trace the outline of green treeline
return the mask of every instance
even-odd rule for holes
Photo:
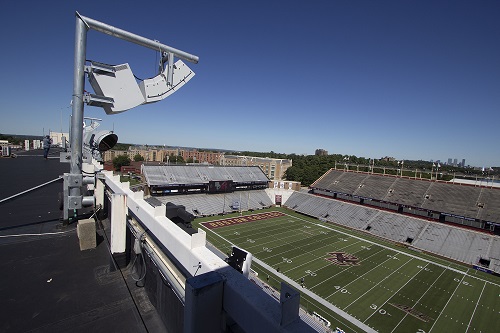
[[[432,162],[419,160],[415,161],[411,160],[404,160],[403,165],[403,171],[401,171],[401,161],[390,161],[383,159],[371,159],[349,155],[334,154],[321,156],[313,155],[282,154],[271,151],[266,153],[260,152],[250,152],[246,151],[237,154],[247,156],[264,157],[282,159],[292,159],[292,167],[288,168],[285,174],[286,180],[299,181],[304,186],[309,186],[331,168],[346,169],[357,171],[396,175],[402,175],[407,177],[424,178],[428,179],[432,177],[436,180],[436,174],[437,164]],[[491,170],[482,171],[480,168],[464,167],[466,168],[440,164],[437,175],[439,180],[450,180],[455,176],[461,178],[490,177],[500,175],[500,168],[496,167]]]

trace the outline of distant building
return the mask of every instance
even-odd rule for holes
[[[379,159],[382,161],[392,162],[395,161],[395,158],[393,157],[386,156]]]
[[[315,151],[315,155],[319,156],[323,156],[328,155],[328,151],[323,149],[316,149]]]
[[[191,160],[198,163],[218,164],[220,163],[220,159],[223,154],[219,152],[215,152],[199,151],[195,149],[193,150],[182,150],[180,151],[180,155],[186,162]]]
[[[447,166],[448,165],[452,165],[452,158],[448,158]]]
[[[456,157],[453,161],[453,166],[457,166],[458,164],[458,160]]]
[[[220,161],[220,165],[227,166],[259,166],[266,175],[270,180],[282,180],[285,172],[288,168],[292,166],[292,160],[284,159],[278,159],[262,157],[241,156],[233,155],[221,155]]]
[[[222,153],[216,152],[208,152],[195,150],[166,149],[159,149],[155,147],[142,149],[138,149],[134,147],[130,147],[129,150],[124,151],[118,150],[109,150],[105,152],[103,157],[104,161],[112,161],[116,156],[123,155],[127,155],[133,161],[135,155],[139,155],[143,157],[144,161],[149,162],[169,162],[170,156],[182,156],[185,162],[191,159],[191,161],[199,163],[218,164]]]
[[[49,135],[52,140],[52,145],[56,145],[61,146],[62,144],[63,138],[67,141],[69,141],[69,133],[59,132],[55,132],[51,131],[50,130]]]
[[[465,159],[462,159],[461,166],[464,167],[465,167]]]

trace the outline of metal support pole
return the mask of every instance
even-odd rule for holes
[[[77,12],[77,16],[79,16],[89,28],[106,34],[111,36],[131,42],[156,51],[173,53],[177,57],[196,64],[199,60],[199,57],[155,41],[132,33],[112,26],[95,20],[84,16],[80,16]]]
[[[74,49],[75,53],[74,62],[73,88],[70,144],[71,146],[70,173],[67,177],[67,181],[65,185],[69,196],[64,202],[64,216],[66,220],[68,210],[73,209],[80,209],[82,206],[82,195],[81,191],[82,181],[82,158],[83,126],[84,104],[83,98],[85,83],[85,75],[84,71],[86,51],[87,33],[87,27],[84,21],[77,15],[76,21],[75,38],[75,45]]]
[[[87,29],[84,23],[78,16],[76,20],[75,43],[74,76],[73,85],[72,108],[72,116],[71,129],[72,135],[70,139],[72,149],[71,154],[70,170],[71,174],[81,174],[82,168],[82,151],[84,103],[83,98],[85,82],[85,75],[84,71],[86,50]],[[75,191],[71,193],[77,193],[77,191]],[[80,191],[78,190],[78,195]]]

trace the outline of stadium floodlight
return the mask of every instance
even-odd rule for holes
[[[75,49],[73,84],[72,112],[70,132],[70,153],[61,156],[61,161],[70,163],[70,173],[64,174],[64,221],[69,221],[69,210],[76,210],[92,204],[92,200],[83,196],[85,182],[82,175],[82,161],[84,157],[99,155],[104,151],[112,148],[119,138],[111,131],[98,132],[93,128],[88,128],[84,131],[82,125],[84,118],[84,104],[102,107],[107,114],[114,114],[126,111],[140,105],[159,101],[169,96],[181,87],[195,75],[181,60],[173,61],[177,58],[197,64],[200,59],[196,56],[161,43],[83,16],[76,12]],[[90,29],[160,52],[161,56],[159,72],[157,76],[138,83],[128,64],[113,66],[96,62],[90,62],[90,66],[86,66],[87,33]],[[85,91],[85,77],[86,73],[96,94],[90,94]]]
[[[89,105],[99,106],[103,108],[107,114],[114,114],[123,112],[143,104],[153,103],[162,100],[171,95],[179,89],[192,78],[196,75],[191,69],[180,60],[177,60],[173,66],[168,66],[160,71],[158,75],[152,78],[143,80],[138,83],[128,63],[114,66],[91,61],[91,65],[86,67],[90,83],[97,95],[88,95],[86,100]]]
[[[102,161],[102,153],[114,147],[118,141],[118,136],[112,131],[106,130],[96,131],[100,124],[97,121],[100,119],[92,118],[86,118],[92,121],[90,125],[84,127],[83,142],[84,156],[89,154],[98,161]],[[91,158],[88,155],[87,158]]]

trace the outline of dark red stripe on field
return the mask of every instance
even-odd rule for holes
[[[213,229],[227,226],[264,220],[285,216],[285,214],[278,212],[268,212],[266,213],[262,213],[232,218],[227,219],[200,223],[204,226],[209,229]]]

